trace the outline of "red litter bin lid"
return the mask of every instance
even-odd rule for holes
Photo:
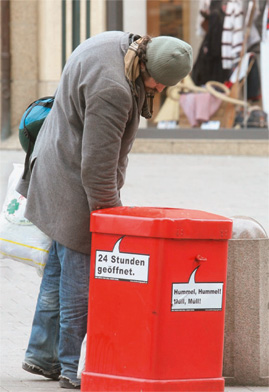
[[[91,214],[90,230],[94,233],[114,234],[136,236],[149,237],[183,239],[221,239],[226,240],[232,237],[232,220],[225,217],[202,211],[185,209],[169,208],[143,207],[116,207],[107,209],[97,210]]]

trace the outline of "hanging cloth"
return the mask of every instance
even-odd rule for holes
[[[269,88],[268,90],[269,82],[269,77],[268,73],[269,65],[269,1],[268,1],[264,11],[262,30],[262,40],[260,45],[261,59],[260,57],[261,67],[261,77],[262,95],[263,109],[267,114],[269,119]]]
[[[223,26],[222,39],[222,63],[223,69],[232,69],[239,61],[243,43],[243,8],[241,0],[229,0],[226,8]]]

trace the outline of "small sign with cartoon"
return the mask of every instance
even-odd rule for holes
[[[172,304],[171,311],[222,311],[223,293],[223,282],[207,282],[199,283],[195,282],[195,277],[198,267],[192,272],[188,283],[172,283]]]
[[[148,283],[149,255],[142,254],[130,253],[121,252],[119,248],[121,242],[123,238],[120,238],[116,243],[112,251],[96,250],[95,278],[103,279],[120,280],[128,281],[133,282]]]

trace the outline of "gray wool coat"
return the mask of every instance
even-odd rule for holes
[[[31,158],[29,176],[18,184],[17,190],[27,198],[26,217],[41,230],[53,239],[70,248],[81,253],[90,254],[90,234],[89,230],[90,214],[93,210],[121,205],[119,190],[123,187],[128,158],[138,127],[140,115],[145,97],[144,85],[139,77],[137,84],[139,96],[137,100],[132,94],[124,73],[124,57],[129,45],[129,34],[120,32],[106,32],[86,40],[72,54],[66,64],[58,87],[54,104],[40,131]]]

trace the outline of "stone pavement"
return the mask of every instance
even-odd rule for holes
[[[125,187],[122,193],[122,198],[125,205],[170,207],[198,209],[216,213],[230,217],[236,215],[250,216],[262,224],[265,229],[269,234],[269,163],[267,158],[262,157],[196,156],[179,155],[131,154]],[[60,390],[57,382],[48,380],[41,377],[32,375],[22,370],[21,366],[30,333],[32,319],[40,283],[40,279],[35,269],[8,259],[0,259],[0,306],[1,310],[0,359],[0,391],[17,392],[46,392],[52,390]],[[12,168],[12,163],[22,163],[24,159],[24,153],[20,151],[11,151],[1,150],[0,157],[1,175],[0,179],[1,193],[0,203],[3,203],[8,176]],[[225,392],[269,392],[267,387],[244,386],[235,387],[225,387]]]

